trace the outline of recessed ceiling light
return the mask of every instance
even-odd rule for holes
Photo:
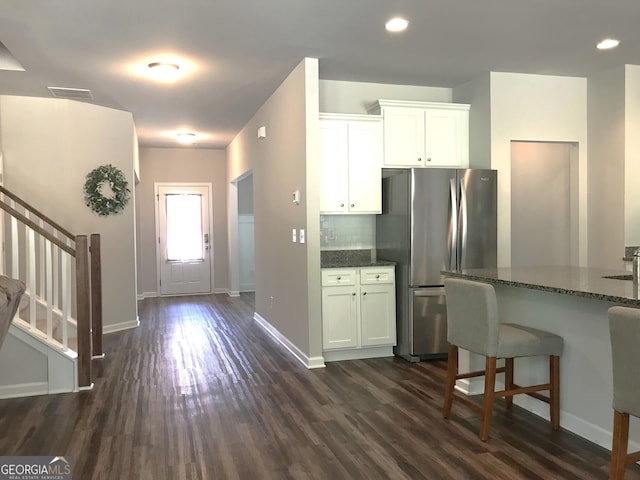
[[[610,38],[606,38],[599,42],[596,46],[598,49],[602,50],[611,49],[616,47],[620,44],[620,40]]]
[[[180,143],[187,144],[192,144],[196,142],[196,134],[191,132],[182,132],[177,134],[177,138]]]
[[[148,67],[151,71],[154,77],[160,80],[171,80],[175,79],[177,75],[180,68],[178,64],[166,62],[153,62],[148,64]]]
[[[406,30],[409,22],[405,19],[401,17],[395,17],[386,22],[385,27],[387,31],[392,32],[400,32]]]

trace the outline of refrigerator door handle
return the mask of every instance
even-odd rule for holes
[[[460,220],[461,224],[460,233],[460,247],[458,253],[459,257],[458,267],[461,271],[467,262],[467,242],[468,218],[467,209],[468,207],[466,190],[464,185],[461,181],[460,188]]]
[[[456,195],[456,189],[455,178],[450,178],[450,211],[448,248],[449,252],[449,268],[451,271],[455,271],[457,266],[457,258],[458,254],[457,249],[458,227],[458,209]]]

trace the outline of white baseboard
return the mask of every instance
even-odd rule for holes
[[[118,332],[135,328],[139,327],[140,323],[138,319],[130,321],[117,323],[115,324],[103,325],[103,334],[108,334]]]
[[[240,296],[240,292],[239,291],[229,290],[227,292],[230,297],[238,297]]]
[[[141,294],[137,294],[137,300],[142,300],[148,298],[156,298],[159,296],[157,292],[144,292]]]
[[[576,416],[561,410],[560,413],[560,427],[592,442],[608,450],[611,450],[612,442],[612,430],[607,429],[601,427],[588,422],[582,418]],[[526,395],[514,396],[514,403],[532,413],[548,421],[549,419],[549,406],[545,403]],[[629,442],[629,451],[640,451],[640,444],[630,439]],[[613,426],[613,413],[612,418],[611,429]]]
[[[0,386],[0,399],[16,398],[21,397],[43,395],[49,394],[48,383],[46,382],[35,382],[33,383],[27,383],[14,385]]]
[[[229,289],[227,288],[216,288],[213,293],[216,294],[227,294],[229,293]]]
[[[326,362],[375,358],[392,357],[394,356],[393,350],[393,346],[383,346],[379,347],[369,347],[357,349],[323,351],[324,361]]]
[[[285,348],[300,362],[306,367],[310,369],[325,367],[324,359],[322,356],[314,357],[309,357],[267,321],[257,313],[254,313],[254,320],[279,343]]]
[[[581,418],[561,410],[560,413],[560,427],[592,442],[608,450],[611,450],[612,440],[612,431],[590,423]],[[549,405],[545,403],[526,395],[518,395],[513,397],[515,404],[549,422]],[[482,394],[484,390],[484,384],[481,379],[470,382],[468,378],[457,382],[455,389],[464,394],[471,395]],[[629,451],[640,451],[640,443],[629,439]],[[496,382],[496,389],[500,390],[504,388],[502,382]]]

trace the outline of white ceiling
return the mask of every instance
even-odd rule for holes
[[[623,64],[640,64],[640,0],[170,0],[0,0],[0,39],[26,71],[0,71],[0,94],[50,97],[49,86],[90,89],[94,97],[90,102],[133,112],[141,146],[177,146],[166,134],[184,128],[208,135],[195,147],[224,148],[304,56],[319,58],[321,79],[453,87],[489,71],[497,71],[580,76]],[[173,84],[158,83],[135,73],[135,68],[169,53],[188,59],[194,68]],[[387,18],[399,13],[411,21],[405,34],[389,34],[382,28]],[[621,46],[612,51],[597,51],[593,45],[607,35],[621,39]]]

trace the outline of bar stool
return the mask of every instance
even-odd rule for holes
[[[626,465],[640,461],[640,452],[628,453],[629,415],[640,417],[640,375],[638,375],[638,366],[640,362],[640,309],[616,306],[610,308],[608,312],[612,357],[613,389],[613,407],[614,411],[613,430],[610,470],[610,480],[624,479]]]
[[[446,295],[447,311],[448,366],[443,414],[445,418],[449,417],[454,399],[481,413],[481,426],[479,436],[482,441],[486,441],[489,436],[494,399],[504,396],[508,408],[512,407],[513,395],[526,394],[548,403],[550,407],[550,422],[553,430],[559,429],[559,357],[563,349],[563,339],[552,333],[524,326],[507,323],[499,323],[497,301],[494,288],[489,284],[457,278],[447,278],[444,282]],[[524,387],[514,384],[514,357],[549,356],[550,383]],[[481,407],[467,398],[455,393],[456,380],[476,377],[485,376],[483,403]],[[458,348],[462,348],[486,357],[484,370],[460,374],[458,370]],[[496,373],[504,373],[505,390],[495,391]],[[497,358],[505,359],[505,367],[496,368]],[[548,396],[540,395],[539,391],[549,391]]]
[[[14,279],[4,276],[0,276],[0,346],[2,345],[5,338],[16,313],[21,298],[25,290],[25,284],[19,280]]]

